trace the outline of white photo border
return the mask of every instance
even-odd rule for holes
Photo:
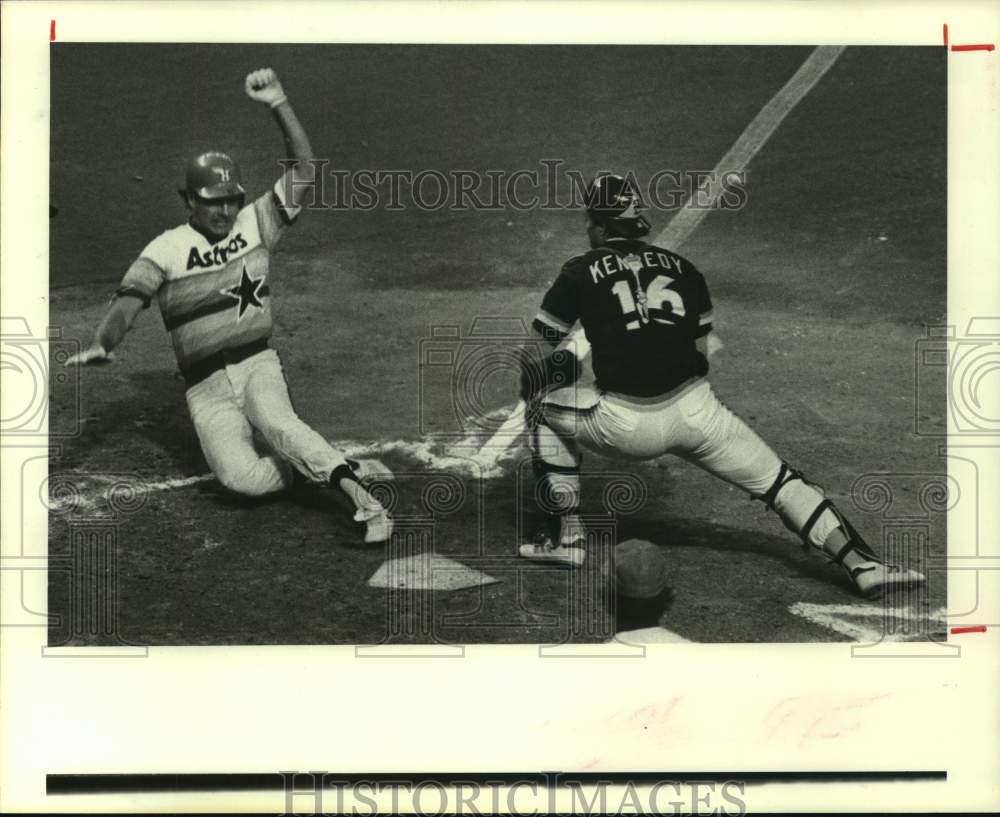
[[[989,497],[997,497],[997,437],[961,440],[950,437],[978,467],[979,517],[949,519],[949,558],[963,560],[961,572],[949,572],[949,623],[989,624],[987,632],[950,637],[961,655],[912,658],[900,644],[895,657],[853,658],[850,644],[770,645],[656,645],[623,673],[620,662],[597,658],[541,659],[535,646],[473,646],[460,659],[407,657],[362,660],[352,647],[267,647],[151,648],[146,657],[43,657],[47,628],[17,625],[46,596],[47,521],[43,507],[21,519],[19,492],[38,489],[21,483],[24,463],[47,455],[46,441],[3,440],[3,554],[0,653],[0,804],[7,811],[283,811],[284,792],[137,794],[45,797],[46,773],[259,772],[327,770],[364,776],[364,772],[529,772],[591,768],[609,772],[648,771],[653,747],[623,712],[679,701],[663,741],[655,746],[656,768],[676,771],[739,770],[945,770],[948,779],[908,782],[759,784],[746,790],[751,810],[958,810],[999,806],[995,773],[1000,760],[997,597],[1000,537]],[[952,43],[1000,43],[1000,13],[994,3],[960,1],[943,6],[897,1],[870,7],[847,3],[374,2],[4,3],[2,33],[2,316],[23,317],[31,327],[48,327],[48,101],[50,20],[58,40],[80,42],[450,42],[487,43],[943,45],[945,23]],[[975,317],[1000,315],[1000,166],[997,51],[953,51],[948,54],[949,128],[948,162],[949,324],[962,329]],[[808,743],[774,737],[766,726],[768,714],[787,700],[807,700],[823,711],[855,710],[850,729],[832,739]],[[415,708],[411,688],[424,689],[431,703]],[[976,529],[977,552],[960,546]],[[524,790],[526,809],[540,805]]]

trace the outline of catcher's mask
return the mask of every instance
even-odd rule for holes
[[[588,186],[585,197],[586,213],[595,224],[608,228],[617,235],[628,238],[639,238],[649,233],[652,227],[641,214],[644,205],[634,185],[621,176],[613,174],[598,175]]]
[[[246,192],[242,185],[239,167],[229,155],[216,151],[209,151],[194,158],[188,163],[185,173],[185,188],[179,191],[186,201],[189,195],[207,200],[240,197],[241,208]]]

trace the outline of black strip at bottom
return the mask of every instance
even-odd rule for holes
[[[499,785],[523,782],[552,786],[579,784],[592,785],[597,783],[647,785],[662,781],[690,782],[695,781],[714,782],[737,781],[749,783],[803,783],[947,780],[947,772],[931,770],[861,771],[675,771],[623,773],[537,772],[484,774],[480,773],[411,773],[341,773],[319,770],[292,770],[282,773],[206,774],[47,774],[47,795],[178,792],[187,791],[239,791],[284,790],[293,776],[321,775],[325,787],[366,784],[372,786],[439,784],[443,786],[474,783]]]

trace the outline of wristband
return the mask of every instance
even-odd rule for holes
[[[283,95],[282,96],[270,103],[270,108],[274,109],[283,104],[287,102],[287,96]]]

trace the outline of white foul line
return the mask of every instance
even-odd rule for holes
[[[928,639],[928,634],[922,631],[911,634],[896,632],[887,632],[884,627],[871,626],[864,622],[854,621],[850,619],[891,619],[904,624],[908,622],[926,622],[945,629],[947,610],[943,607],[928,613],[905,607],[896,608],[867,604],[819,604],[799,602],[788,607],[790,612],[815,624],[829,629],[854,641],[869,644]]]
[[[685,204],[652,243],[678,249],[690,236],[721,196],[722,187],[718,180],[726,171],[742,171],[763,146],[788,115],[834,64],[844,50],[845,46],[820,46],[815,49],[791,78],[760,111],[745,129],[727,153],[720,159],[708,180]],[[524,402],[519,400],[502,427],[481,449],[475,458],[486,469],[495,464],[523,431]],[[585,336],[582,327],[578,325],[559,347],[574,346],[577,358],[582,361],[590,354],[590,345]]]
[[[663,244],[670,248],[680,246],[693,232],[712,208],[721,194],[722,188],[718,178],[727,171],[743,171],[788,115],[834,64],[844,50],[845,46],[822,46],[816,48],[790,79],[761,110],[745,129],[729,151],[718,162],[712,174],[657,237],[654,243]],[[704,202],[707,193],[709,206],[694,202]]]
[[[370,462],[365,458],[393,452],[406,456],[433,470],[455,472],[483,479],[493,479],[503,475],[498,456],[489,463],[480,462],[475,454],[477,448],[474,435],[470,435],[461,441],[450,445],[430,439],[414,442],[399,440],[368,442],[346,441],[329,441],[332,447],[345,456],[358,459],[365,463]],[[48,509],[55,512],[89,510],[97,508],[100,502],[108,500],[109,492],[124,484],[120,476],[103,476],[99,474],[67,472],[58,476],[75,489],[69,494],[49,498]],[[134,487],[145,494],[187,487],[214,479],[212,472],[193,476],[176,478],[156,477],[141,478]],[[368,468],[368,473],[377,474],[384,469],[386,478],[391,480],[392,474],[380,462]]]

